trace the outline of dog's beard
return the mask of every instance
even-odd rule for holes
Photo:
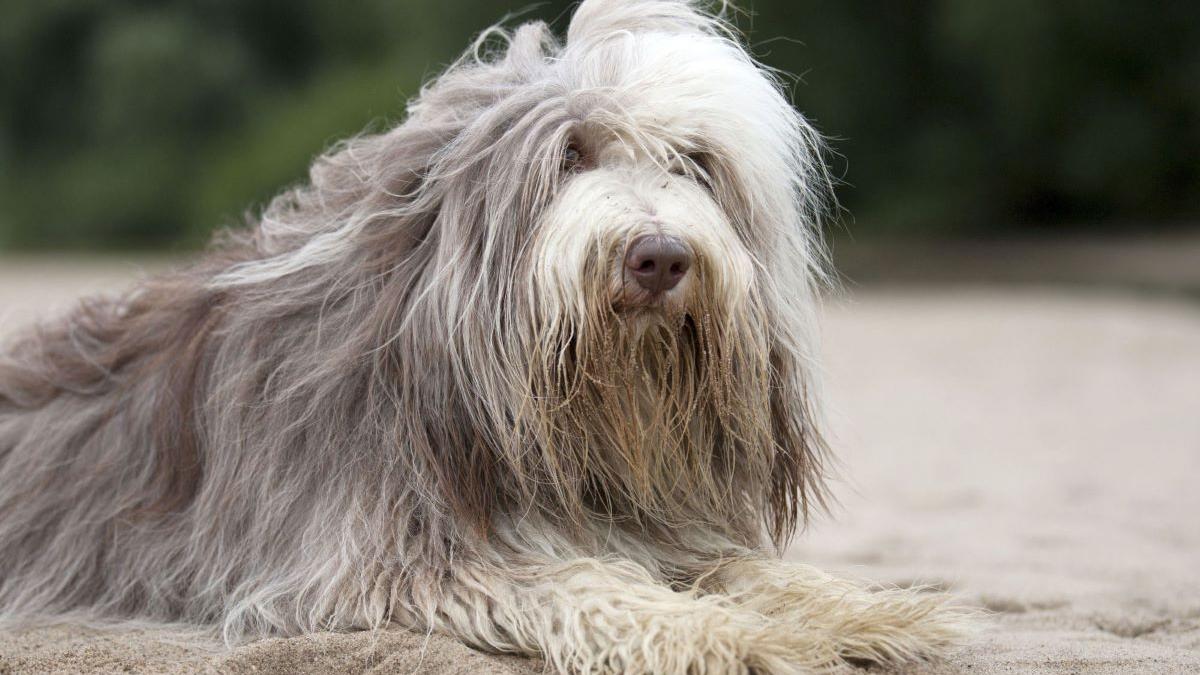
[[[751,501],[769,478],[773,446],[770,399],[770,352],[764,310],[751,298],[741,298],[736,308],[707,289],[694,288],[686,300],[633,311],[601,293],[590,303],[587,316],[555,323],[540,335],[530,368],[532,398],[522,412],[523,424],[541,450],[547,480],[569,512],[668,531],[694,524],[735,533],[754,532],[757,513]]]

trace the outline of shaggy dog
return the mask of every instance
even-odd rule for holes
[[[351,139],[316,161],[309,182],[274,199],[254,227],[227,235],[195,267],[143,283],[122,298],[90,300],[66,318],[20,335],[0,358],[0,605],[7,620],[168,621],[220,627],[227,640],[395,625],[442,632],[482,649],[543,656],[558,671],[656,673],[794,672],[936,656],[955,640],[964,618],[939,596],[898,590],[871,591],[775,555],[824,493],[813,318],[824,273],[818,233],[828,187],[815,132],[789,105],[776,78],[752,60],[726,23],[687,0],[584,0],[561,43],[540,22],[490,33],[411,102],[405,122],[385,133]]]

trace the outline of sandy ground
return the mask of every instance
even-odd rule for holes
[[[1067,673],[1200,672],[1200,369],[1200,304],[1103,292],[983,288],[883,290],[867,287],[830,305],[824,326],[832,427],[842,464],[836,513],[819,519],[788,553],[791,558],[894,584],[932,583],[993,612],[988,629],[949,662],[914,669],[914,673]],[[256,643],[228,652],[168,630],[112,633],[67,627],[0,635],[0,673],[89,672],[312,672],[535,673],[541,666],[521,659],[484,656],[446,639],[391,630],[381,635],[324,635]],[[114,287],[149,266],[129,263],[0,261],[0,332],[79,294]]]

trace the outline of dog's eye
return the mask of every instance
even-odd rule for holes
[[[711,182],[712,178],[710,161],[708,156],[702,153],[695,153],[689,156],[697,172],[697,178],[702,184],[711,189]]]
[[[692,152],[680,156],[671,164],[670,169],[671,174],[689,177],[693,179],[702,186],[711,191],[712,187],[711,182],[712,178],[707,157],[701,152]]]
[[[582,163],[583,157],[579,149],[573,145],[568,145],[564,150],[562,156],[562,165],[564,171],[572,171],[579,167]]]
[[[699,153],[684,153],[676,155],[669,168],[670,172],[675,175],[688,176],[694,175],[698,170],[703,170],[702,155]]]

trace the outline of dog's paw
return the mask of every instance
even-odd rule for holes
[[[898,665],[914,662],[940,660],[977,630],[980,624],[980,612],[956,605],[950,597],[942,593],[927,593],[905,589],[890,589],[876,592],[847,606],[845,612],[824,622],[836,644],[836,651],[846,662],[857,665],[873,664]]]
[[[690,627],[687,622],[649,624],[637,639],[630,642],[619,641],[610,645],[598,662],[580,664],[573,670],[581,672],[623,673],[665,675],[794,675],[829,672],[845,667],[846,662],[838,652],[838,645],[827,632],[819,629],[797,631],[794,627],[752,614],[716,614]]]
[[[725,590],[737,606],[760,614],[788,627],[810,642],[823,635],[832,647],[836,665],[809,668],[818,671],[872,663],[891,665],[940,659],[972,633],[979,622],[980,612],[956,605],[950,596],[939,590],[918,588],[894,588],[872,591],[862,582],[828,574],[812,566],[782,561],[750,559],[729,566]],[[819,648],[813,647],[807,651],[816,654]]]

